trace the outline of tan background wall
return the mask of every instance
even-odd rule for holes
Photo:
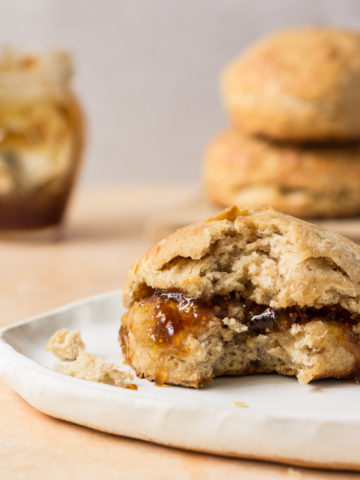
[[[267,32],[280,27],[305,24],[328,23],[360,28],[360,0],[80,0],[0,0],[1,42],[19,45],[46,45],[70,48],[76,57],[77,69],[76,86],[88,113],[89,137],[86,166],[83,178],[89,182],[131,182],[151,180],[184,180],[197,178],[204,142],[227,122],[218,100],[217,81],[220,68],[245,45]]]

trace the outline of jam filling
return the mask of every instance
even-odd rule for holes
[[[196,298],[188,297],[179,292],[173,292],[156,290],[152,295],[141,300],[141,304],[151,306],[155,320],[149,333],[153,342],[160,345],[180,345],[184,336],[190,331],[194,332],[206,326],[208,322],[216,317],[221,320],[227,317],[234,317],[230,312],[230,306],[239,305],[243,313],[240,319],[241,323],[247,327],[245,334],[264,334],[288,330],[294,323],[303,324],[315,319],[330,322],[342,323],[353,337],[352,326],[360,323],[360,315],[351,313],[339,305],[327,306],[319,309],[311,307],[290,307],[283,309],[273,309],[268,306],[258,304],[235,298],[232,294],[225,296],[215,296],[209,302]]]
[[[354,332],[353,326],[360,325],[360,314],[351,313],[339,305],[328,306],[317,309],[312,307],[291,307],[283,309],[273,309],[268,306],[246,301],[234,293],[224,296],[216,296],[208,301],[186,296],[180,292],[155,290],[152,294],[137,302],[133,307],[144,309],[141,313],[144,317],[145,322],[143,326],[147,332],[151,348],[175,352],[177,356],[187,355],[191,350],[191,344],[188,343],[192,336],[208,328],[210,322],[222,321],[223,328],[228,328],[226,318],[234,318],[247,328],[238,333],[239,337],[287,331],[294,324],[305,324],[313,320],[320,320],[341,328],[337,338],[349,352],[353,354],[355,360],[353,371],[348,377],[360,384],[360,334]],[[129,347],[129,329],[124,321],[120,329],[120,340],[124,356],[127,363],[132,366],[131,351]],[[167,373],[160,365],[157,369],[156,381],[162,384],[166,381]]]
[[[157,344],[165,344],[177,346],[181,346],[183,337],[189,330],[194,331],[201,328],[206,327],[209,321],[213,319],[215,312],[213,308],[208,304],[198,299],[187,297],[178,292],[172,292],[156,291],[153,295],[142,300],[141,303],[152,306],[152,313],[155,319],[154,325],[149,333],[152,341]]]

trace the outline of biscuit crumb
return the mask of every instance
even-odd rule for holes
[[[244,402],[239,401],[235,401],[234,403],[233,401],[233,405],[237,407],[246,408],[248,408],[248,405]]]
[[[76,360],[68,363],[60,364],[56,364],[56,371],[74,377],[85,380],[94,381],[100,383],[128,388],[126,381],[134,379],[133,378],[132,374],[122,371],[116,364],[110,362],[108,363],[104,362],[100,357],[81,351]]]
[[[240,321],[235,318],[230,318],[226,317],[222,319],[222,323],[227,326],[232,330],[236,332],[237,333],[242,333],[248,331],[248,326],[244,324]]]
[[[63,328],[54,333],[47,344],[45,350],[53,353],[56,357],[65,363],[58,363],[55,367],[56,371],[70,376],[85,380],[137,390],[137,385],[125,382],[133,379],[133,374],[122,371],[118,365],[110,362],[106,363],[99,357],[89,353],[85,352],[85,345],[78,330],[73,331]]]
[[[79,330],[71,331],[65,328],[62,328],[54,333],[48,342],[46,346],[45,350],[51,352],[59,359],[63,361],[70,360],[74,360],[77,358],[81,351],[85,350],[85,345],[81,337]]]
[[[295,478],[301,478],[303,477],[302,473],[298,470],[295,469],[291,467],[287,469],[287,471],[288,475]]]

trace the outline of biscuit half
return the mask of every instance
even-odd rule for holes
[[[290,140],[298,142],[309,141],[347,140],[360,138],[360,96],[357,91],[360,80],[360,33],[332,28],[312,28],[294,29],[278,32],[263,39],[247,50],[225,68],[221,82],[221,90],[224,104],[234,124],[247,133],[264,135],[281,140]]]
[[[344,237],[329,232],[320,227],[268,209],[251,213],[231,207],[210,220],[183,228],[161,241],[136,262],[129,272],[124,289],[124,303],[128,310],[123,316],[120,337],[123,353],[127,362],[134,368],[138,376],[161,383],[200,387],[210,382],[216,376],[276,372],[286,375],[296,375],[302,384],[314,379],[330,377],[348,377],[357,378],[360,370],[360,247]]]
[[[217,136],[208,146],[205,152],[203,174],[205,189],[210,200],[222,206],[241,205],[257,208],[267,204],[285,213],[306,218],[324,218],[354,216],[360,214],[360,145],[318,147],[312,146],[296,146],[289,144],[279,144],[255,137],[248,136],[231,129]]]

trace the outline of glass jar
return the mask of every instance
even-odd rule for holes
[[[48,52],[40,54],[26,54],[7,49],[0,52],[0,232],[9,231],[41,229],[61,224],[69,196],[80,165],[83,142],[84,125],[82,113],[77,100],[70,88],[72,69],[70,58],[65,52]]]

